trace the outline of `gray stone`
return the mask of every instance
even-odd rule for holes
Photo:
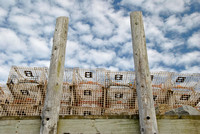
[[[173,109],[169,111],[165,112],[165,115],[200,115],[200,111],[199,111],[191,106],[186,105],[182,105],[184,106],[174,109]]]

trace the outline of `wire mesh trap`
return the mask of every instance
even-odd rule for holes
[[[64,72],[63,87],[63,91],[60,103],[60,115],[84,115],[82,116],[91,115],[129,115],[138,114],[138,105],[136,87],[135,72],[114,72],[103,69],[92,69],[66,68]],[[13,66],[10,71],[7,83],[7,86],[0,88],[0,116],[40,116],[44,103],[47,85],[48,75],[48,68],[30,67],[19,67]],[[189,105],[199,110],[200,110],[200,74],[182,74],[167,72],[155,72],[151,74],[154,104],[158,110],[158,114],[162,114],[171,109],[179,107],[183,105]]]

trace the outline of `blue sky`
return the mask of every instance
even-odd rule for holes
[[[65,16],[69,17],[69,27],[66,54],[65,67],[96,68],[104,68],[116,71],[130,71],[134,70],[133,54],[131,38],[130,21],[130,12],[135,11],[142,11],[146,37],[150,70],[153,71],[165,71],[187,73],[200,73],[200,0],[0,0],[0,83],[5,83],[7,79],[11,65],[22,66],[33,66],[48,67],[49,65],[52,43],[52,39],[54,31],[56,18],[60,16]]]

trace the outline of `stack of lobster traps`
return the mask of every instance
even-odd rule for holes
[[[1,105],[3,109],[3,115],[12,116],[27,116],[38,115],[42,112],[41,111],[44,101],[45,96],[47,81],[47,68],[29,67],[29,68],[13,66],[10,71],[10,72],[7,83],[7,87],[9,91],[9,97],[7,97],[5,104]]]
[[[107,70],[101,69],[83,69],[75,68],[73,69],[65,69],[65,74],[64,83],[67,83],[69,86],[67,91],[70,95],[69,103],[67,103],[72,105],[65,106],[61,105],[61,114],[64,115],[99,115],[122,114],[134,114],[138,112],[136,94],[136,90],[134,84],[134,76],[135,78],[134,72],[111,72]]]
[[[64,83],[66,83],[69,85],[68,90],[69,93],[70,91],[70,99],[69,106],[64,108],[61,104],[62,114],[79,115],[101,115],[103,109],[102,109],[104,101],[103,102],[104,96],[104,88],[105,74],[105,70],[101,69],[92,70],[90,69],[83,69],[76,68],[72,69],[65,69],[65,74]]]
[[[106,81],[105,85],[106,89],[106,102],[105,113],[106,115],[115,114],[121,114],[130,115],[135,114],[138,112],[138,108],[137,101],[135,84],[134,79],[135,81],[135,76],[134,72],[108,72],[106,75]]]
[[[66,68],[64,72],[63,87],[62,97],[60,103],[60,115],[84,115],[82,116],[91,115],[129,115],[138,114],[138,101],[136,89],[136,79],[135,72],[114,72],[103,69],[92,69]],[[7,83],[7,87],[0,88],[0,116],[40,116],[44,103],[47,85],[48,72],[48,68],[30,67],[19,67],[13,66],[10,71]],[[167,111],[184,105],[190,105],[200,111],[200,74],[182,74],[167,72],[151,73],[151,77],[153,93],[154,105],[158,111],[157,114],[163,114]]]
[[[184,74],[174,73],[164,72],[161,72],[157,73],[152,73],[151,76],[152,81],[153,95],[154,103],[157,108],[158,106],[160,110],[159,112],[160,114],[164,114],[167,111],[176,108],[180,107],[183,105],[187,105],[195,107],[198,110],[200,110],[200,74]]]

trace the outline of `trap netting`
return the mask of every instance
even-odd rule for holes
[[[134,72],[114,72],[103,69],[85,69],[73,68],[75,69],[66,68],[64,73],[63,90],[60,106],[60,115],[125,115],[129,115],[138,114],[138,106]],[[47,68],[38,68],[12,67],[9,76],[7,84],[7,89],[1,90],[0,100],[1,98],[0,116],[33,116],[40,115],[43,107],[45,98],[48,74]],[[153,90],[153,97],[157,114],[162,114],[171,109],[179,107],[183,105],[189,105],[194,107],[200,111],[200,74],[183,74],[164,72],[160,72],[158,73],[151,73],[152,86]]]
[[[47,82],[48,70],[47,68],[33,67],[19,67],[13,66],[10,71],[10,72],[7,83],[7,90],[8,88],[7,94],[4,98],[4,99],[1,103],[1,115],[6,116],[30,116],[39,115],[41,112],[44,102],[46,91]]]

